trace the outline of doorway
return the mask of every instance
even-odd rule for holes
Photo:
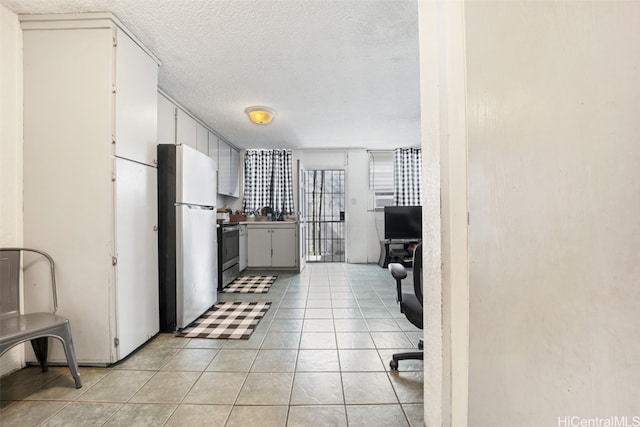
[[[307,262],[345,262],[345,170],[306,170],[305,189],[304,214],[306,221],[306,230],[305,249]]]

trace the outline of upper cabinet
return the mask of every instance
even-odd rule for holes
[[[157,101],[157,144],[186,144],[215,160],[218,170],[218,193],[226,196],[239,197],[240,154],[238,150],[220,138],[168,96],[160,91],[156,93]]]
[[[141,49],[128,35],[118,28],[114,33],[114,43],[116,47],[115,74],[115,154],[119,157],[150,165],[156,165],[157,117],[157,97],[158,65],[155,59],[145,54],[141,54]]]
[[[222,140],[218,140],[218,193],[224,195],[231,195],[230,172],[230,165],[231,147]]]
[[[218,170],[218,140],[217,136],[213,133],[212,132],[208,132],[208,149],[209,157],[210,157],[215,160],[216,170]]]
[[[185,144],[197,150],[197,128],[198,124],[194,118],[193,118],[183,110],[181,108],[177,108],[176,123],[176,144]]]
[[[204,154],[209,155],[209,145],[208,141],[209,137],[209,132],[204,126],[197,122],[196,136],[196,140],[197,150]]]
[[[239,151],[222,140],[218,140],[218,193],[227,196],[239,197]]]
[[[157,144],[175,144],[176,138],[176,106],[170,100],[160,93],[158,91],[157,96],[158,107],[157,118],[157,135]]]
[[[239,151],[232,147],[231,146],[230,157],[230,194],[235,197],[239,197],[239,170],[240,160]]]
[[[195,119],[183,109],[177,106],[170,100],[160,93],[157,94],[158,104],[158,110],[157,114],[158,122],[158,144],[166,143],[185,144],[197,150],[206,155],[210,155],[209,144],[209,130]]]

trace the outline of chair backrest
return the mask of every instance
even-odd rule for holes
[[[422,256],[423,252],[422,247],[422,243],[420,243],[414,248],[413,261],[413,272],[414,292],[417,298],[421,305],[423,305],[423,283],[422,264],[423,266]]]
[[[20,311],[19,279],[20,273],[20,250],[11,251],[3,249],[0,253],[0,320],[19,315]]]
[[[30,252],[42,255],[49,263],[51,277],[50,282],[52,287],[53,313],[56,313],[58,307],[55,277],[55,267],[53,259],[46,253],[40,250],[24,248],[0,248],[0,319],[16,316],[20,314],[20,289],[21,255],[25,252]]]

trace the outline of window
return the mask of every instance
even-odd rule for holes
[[[370,200],[369,210],[382,210],[385,206],[394,205],[394,195],[393,191],[394,185],[394,151],[369,151],[369,178]]]
[[[394,161],[394,151],[369,151],[369,189],[375,191],[393,191],[393,181],[394,177],[393,173]]]

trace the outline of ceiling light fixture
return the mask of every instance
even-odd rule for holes
[[[251,121],[256,124],[263,125],[269,124],[272,120],[276,113],[275,111],[269,108],[261,106],[253,106],[245,109],[245,111],[248,115]]]

